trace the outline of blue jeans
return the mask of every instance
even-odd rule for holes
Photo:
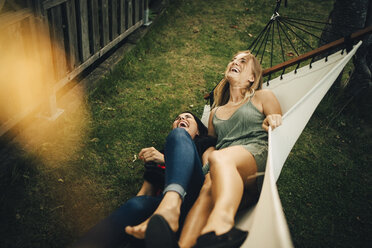
[[[166,165],[165,176],[165,185],[164,194],[169,191],[177,191],[184,200],[181,207],[180,225],[181,227],[188,212],[197,198],[204,181],[201,162],[194,143],[189,134],[183,128],[175,128],[167,137],[165,147],[165,161]],[[72,247],[79,248],[87,247],[92,248],[117,247],[129,241],[132,237],[126,234],[124,230],[126,226],[133,226],[141,223],[151,216],[161,202],[162,196],[137,196],[132,198],[125,203],[118,209],[91,229],[81,238]]]

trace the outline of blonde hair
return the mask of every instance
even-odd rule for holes
[[[253,66],[252,68],[254,77],[254,82],[249,86],[247,88],[246,94],[253,94],[254,91],[262,88],[263,79],[262,74],[262,68],[259,62],[256,57],[252,54],[251,54],[249,50],[245,50],[247,51],[241,51],[234,55],[234,57],[238,55],[239,54],[244,53],[248,54],[243,58],[245,58],[247,62],[252,60]],[[230,85],[227,78],[227,74],[229,69],[229,64],[226,69],[224,78],[223,78],[214,90],[214,102],[212,106],[212,108],[224,105],[229,101],[230,95],[229,87]]]

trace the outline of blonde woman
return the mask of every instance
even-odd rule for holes
[[[257,177],[265,168],[267,155],[268,137],[267,131],[270,125],[273,129],[282,124],[280,105],[274,94],[270,90],[262,89],[262,68],[256,58],[248,50],[236,54],[227,67],[224,78],[216,88],[214,92],[214,103],[209,119],[208,134],[217,137],[216,150],[210,153],[208,159],[210,167],[210,179],[207,177],[198,199],[188,216],[179,241],[180,247],[190,247],[195,244],[196,238],[200,235],[194,247],[238,247],[244,242],[248,233],[234,227],[234,218],[242,199],[244,191],[249,192],[251,198],[258,197],[262,182],[262,177]]]

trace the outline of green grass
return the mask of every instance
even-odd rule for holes
[[[190,109],[200,116],[205,103],[202,96],[211,90],[221,78],[227,63],[235,52],[246,49],[269,19],[276,2],[272,0],[191,1],[177,0],[172,3],[134,50],[126,54],[114,70],[102,79],[100,86],[88,95],[81,106],[64,114],[59,120],[47,128],[54,130],[62,139],[53,140],[43,137],[40,145],[27,150],[22,144],[9,147],[1,161],[1,218],[0,231],[3,247],[66,247],[87,230],[135,194],[141,185],[143,168],[142,163],[134,158],[141,148],[151,146],[162,148],[172,120],[181,111]],[[290,154],[278,182],[278,188],[295,247],[366,247],[372,240],[368,237],[371,232],[371,174],[368,167],[371,163],[371,127],[368,121],[348,113],[352,112],[352,104],[338,115],[334,116],[346,101],[335,94],[327,94]],[[325,21],[332,7],[333,1],[310,1],[290,0],[288,8],[281,7],[280,14]],[[274,54],[274,63],[280,62],[280,54]],[[76,132],[80,127],[84,127],[84,132]],[[311,43],[316,46],[317,41],[310,39]],[[292,51],[286,47],[286,54]],[[264,68],[269,65],[264,60]]]

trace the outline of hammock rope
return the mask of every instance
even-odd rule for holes
[[[299,54],[296,49],[294,45],[288,35],[283,28],[281,22],[278,22],[280,28],[289,42],[291,46],[297,55],[298,57],[299,55]]]
[[[278,21],[284,24],[285,27],[289,30],[297,37],[305,44],[311,49],[309,50],[313,50],[315,48],[312,48],[310,44],[309,44],[294,31],[293,30],[290,26],[289,27],[285,21],[284,20],[286,19],[281,19],[283,20],[282,22],[280,18]]]
[[[280,33],[279,24],[277,21],[277,27],[279,39],[280,43],[282,56],[282,60],[285,61],[284,52],[282,41]]]
[[[344,27],[352,29],[360,29],[360,27],[354,26],[345,25],[345,24],[340,25],[335,23],[323,22],[313,20],[305,19],[296,18],[290,17],[286,17],[286,19],[293,20],[309,22],[318,24],[327,25],[331,25],[337,27]],[[325,31],[327,32],[335,34],[338,34],[342,36],[344,35],[341,32],[337,33],[339,32]],[[309,26],[312,27],[314,26]]]
[[[359,30],[359,28],[355,26],[345,25],[340,25],[332,23],[319,21],[280,16],[279,11],[282,1],[280,0],[276,0],[276,5],[271,18],[259,34],[248,47],[248,50],[258,58],[262,65],[265,58],[267,43],[271,42],[269,63],[271,68],[273,65],[274,41],[275,34],[273,33],[277,32],[281,53],[282,62],[286,62],[284,44],[286,44],[294,51],[295,55],[300,56],[300,47],[304,50],[315,50],[303,36],[307,35],[311,36],[324,43],[328,42],[323,38],[313,32],[316,31],[324,33],[329,33],[340,37],[344,37],[345,41],[342,46],[346,46],[346,51],[350,51],[352,47],[352,42],[346,42],[349,36],[346,36],[340,32],[330,30],[326,27],[331,25],[335,27],[345,27]],[[300,42],[296,45],[292,42],[292,38],[297,38]],[[271,72],[263,76],[268,76],[267,85],[271,78]],[[310,68],[312,68],[312,64],[315,60],[312,58],[310,62]],[[285,68],[282,69],[281,78],[285,72]],[[325,56],[327,62],[329,53],[329,51]],[[287,7],[287,0],[285,0],[285,7]],[[297,64],[296,73],[299,66]],[[275,29],[275,22],[276,24],[276,32]],[[289,56],[291,56],[289,52]]]
[[[291,21],[291,18],[283,17],[283,22],[286,22],[300,30],[324,42],[326,42],[325,40],[318,36],[296,25],[297,24],[299,24],[306,27],[311,28],[318,30],[323,31],[324,29],[302,23],[297,22],[295,21]],[[340,34],[332,31],[327,31],[330,33],[336,34],[338,35]]]
[[[272,27],[272,22],[271,22],[269,27],[268,32],[267,30],[265,37],[266,35],[265,39],[265,43],[262,53],[260,61],[261,65],[262,63],[262,62],[266,48],[266,47],[268,40],[269,34]]]
[[[271,56],[270,63],[270,67],[272,67],[273,62],[273,58],[274,42],[274,34],[275,26],[274,24],[272,30],[272,34],[271,49]]]

